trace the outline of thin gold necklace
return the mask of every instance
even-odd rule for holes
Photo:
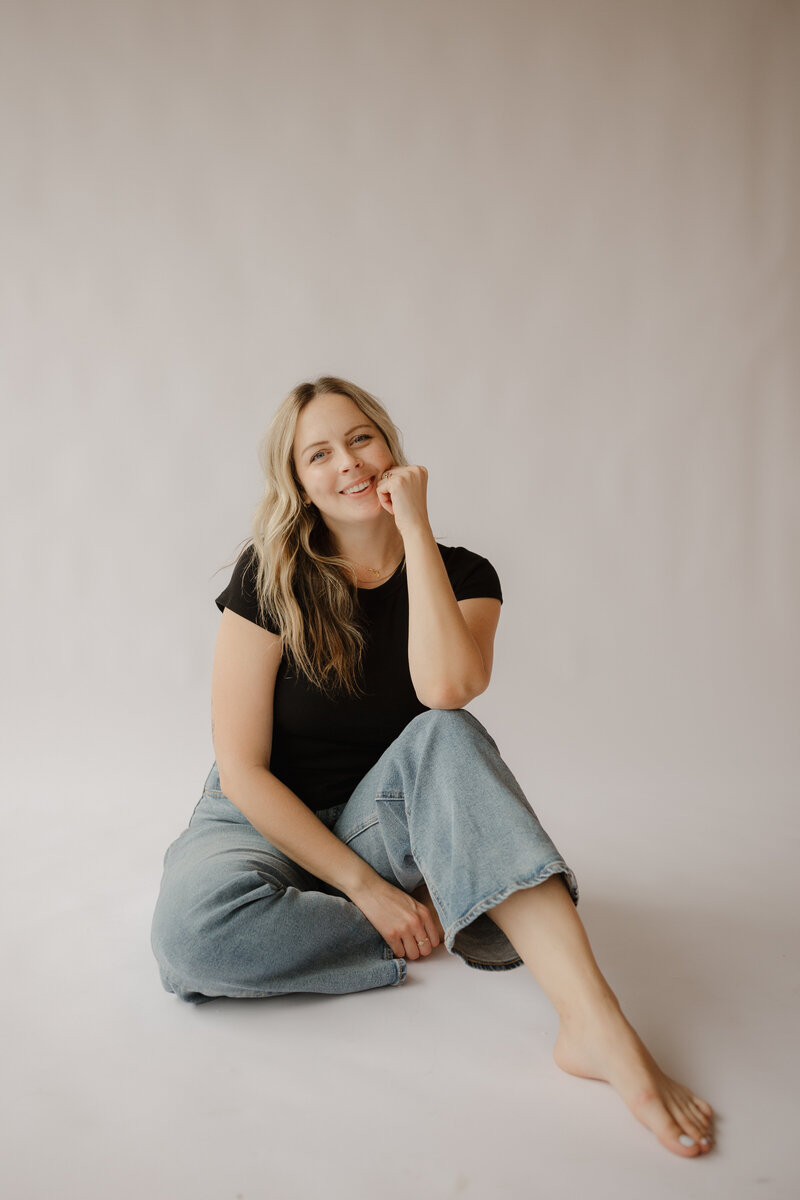
[[[376,580],[381,578],[385,574],[391,573],[388,567],[385,571],[383,571],[370,567],[366,567],[360,564],[354,563],[354,566],[361,571],[366,571]],[[404,557],[404,551],[401,555],[399,560],[395,561],[391,564],[391,571],[394,571]]]

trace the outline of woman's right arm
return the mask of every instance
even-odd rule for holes
[[[325,826],[306,804],[270,772],[274,690],[281,657],[281,638],[227,608],[222,613],[215,649],[212,673],[212,737],[222,791],[264,837],[296,863],[350,897],[385,939],[396,955],[419,958],[418,940],[431,937],[424,945],[423,955],[440,943],[436,920],[427,907],[388,882]]]

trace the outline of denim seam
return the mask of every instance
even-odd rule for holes
[[[497,970],[509,970],[522,965],[523,960],[518,956],[500,963],[489,963],[473,958],[462,950],[450,949],[446,946],[448,952],[463,959],[471,967],[488,971]],[[439,913],[444,912],[444,906],[434,887],[428,882],[422,864],[417,862],[426,880],[426,885]]]
[[[479,903],[464,917],[459,920],[454,927],[453,936],[488,908],[499,902],[523,884],[511,884],[504,892],[497,894],[497,900],[490,898]],[[505,960],[501,963],[487,963],[473,958],[461,951],[448,951],[459,955],[470,966],[487,970],[507,970],[522,965],[523,960],[517,955],[512,959]],[[412,843],[409,829],[409,843],[412,856],[422,875],[426,886],[440,915],[444,911],[445,905],[432,883],[420,857]],[[375,799],[405,801],[405,796],[402,790],[383,789]],[[543,870],[549,874],[552,863]],[[541,881],[548,876],[543,873]],[[568,870],[564,862],[564,869]]]
[[[384,949],[384,959],[390,960],[396,965],[397,973],[396,985],[402,984],[405,981],[407,973],[407,964],[405,958],[399,958],[395,957],[393,952],[387,943]]]
[[[439,915],[445,911],[444,904],[432,883],[429,880],[429,875],[424,866],[421,859],[417,855],[412,845],[411,848],[412,855],[423,877],[423,880],[433,901]]]
[[[411,832],[409,827],[409,845],[412,857],[417,866],[432,897],[435,901],[439,900],[438,908],[443,911],[443,906],[438,896],[427,882],[427,875],[422,866],[421,860],[418,857],[411,839]],[[399,801],[405,804],[405,798],[404,791],[398,790],[384,789],[376,795],[376,800]]]
[[[454,950],[448,952],[462,958],[470,967],[490,971],[501,971],[513,969],[523,964],[523,959],[516,954],[514,958],[498,963],[489,963],[475,959],[462,951]],[[444,904],[432,883],[421,859],[417,854],[409,838],[411,853],[422,875],[431,897],[439,913],[444,912]],[[394,799],[405,800],[403,791],[393,792],[384,791],[376,798],[383,799]],[[462,918],[460,923],[456,927],[456,932],[472,921],[468,919]],[[405,978],[406,969],[404,960],[398,960],[403,962],[404,968],[401,980]],[[491,905],[491,901],[482,903]],[[475,915],[482,915],[478,911]]]
[[[446,946],[448,952],[463,959],[471,967],[489,971],[496,970],[500,971],[512,969],[523,964],[523,960],[518,956],[500,963],[489,963],[473,958],[462,950],[450,949]],[[444,906],[433,885],[429,882],[423,866],[417,858],[417,863],[424,878],[430,895],[440,915],[444,910]]]
[[[458,932],[470,924],[478,917],[516,892],[540,884],[552,875],[559,873],[565,874],[568,884],[572,884],[569,890],[575,904],[578,893],[575,878],[563,858],[559,857],[540,869],[534,876],[508,884],[504,888],[474,905],[467,913],[460,918],[446,931],[445,938],[453,940]]]
[[[348,836],[343,840],[346,845],[350,843],[353,839],[368,829],[379,823],[379,817],[377,816],[365,820],[355,828],[349,832]]]
[[[203,997],[203,1002],[221,998],[246,999],[266,999],[282,995],[293,994],[283,989],[273,990],[263,990],[251,987],[237,987],[225,984],[226,991],[210,995],[203,992],[202,987],[208,986],[208,982],[198,982],[184,977],[179,984],[176,979],[164,965],[162,972],[162,983],[167,991],[180,996],[181,991],[189,991]],[[391,949],[387,946],[384,952],[384,959],[390,959],[396,971],[396,978],[387,985],[395,986],[403,983],[406,979],[407,967],[405,959],[394,959]]]

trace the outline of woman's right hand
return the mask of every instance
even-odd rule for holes
[[[426,905],[416,900],[409,894],[376,875],[375,879],[358,891],[350,893],[350,898],[382,936],[392,950],[395,956],[415,960],[421,957],[426,957],[440,944],[439,921]]]

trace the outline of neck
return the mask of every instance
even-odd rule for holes
[[[359,575],[367,579],[378,577],[370,574],[370,569],[379,571],[382,578],[400,559],[404,551],[403,541],[390,514],[386,514],[388,519],[376,527],[344,531],[339,530],[334,533],[334,541],[338,553],[349,560],[357,567]]]

